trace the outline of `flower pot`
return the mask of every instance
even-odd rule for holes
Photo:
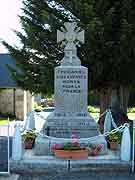
[[[34,140],[30,140],[32,141],[25,141],[24,144],[25,149],[32,149],[34,142]]]
[[[83,159],[84,157],[84,159],[88,158],[88,150],[72,150],[74,151],[70,150],[71,151],[65,150],[55,150],[55,156],[56,158],[71,159]]]
[[[112,150],[118,150],[119,144],[116,142],[110,142],[109,140],[109,149]]]

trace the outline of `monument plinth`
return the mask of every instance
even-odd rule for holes
[[[90,115],[87,110],[87,102],[88,80],[88,71],[86,67],[81,66],[81,62],[77,55],[77,51],[76,46],[79,42],[84,43],[84,31],[80,31],[80,29],[76,27],[76,23],[65,23],[65,28],[62,29],[63,32],[59,31],[57,33],[57,41],[64,41],[65,45],[64,53],[64,57],[61,62],[61,65],[55,68],[55,110],[48,117],[44,125],[43,130],[44,131],[49,128],[49,136],[68,138],[73,134],[79,135],[81,137],[90,137],[95,136],[99,134],[97,125],[94,119]]]

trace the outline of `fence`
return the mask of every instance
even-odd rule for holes
[[[8,174],[10,173],[10,169],[9,165],[10,167],[9,159],[12,152],[10,152],[10,147],[12,142],[11,141],[9,134],[9,123],[5,125],[0,125],[0,174]]]

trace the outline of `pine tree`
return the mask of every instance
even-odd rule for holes
[[[24,7],[23,10],[23,15],[20,17],[22,26],[24,33],[16,32],[17,35],[20,39],[22,44],[21,48],[11,46],[5,42],[3,42],[10,52],[24,73],[20,75],[14,72],[13,74],[15,78],[20,86],[33,92],[40,92],[45,93],[52,92],[53,88],[53,80],[54,67],[59,64],[63,55],[63,51],[56,42],[56,30],[63,26],[63,23],[67,21],[76,21],[85,31],[85,44],[78,48],[78,54],[83,65],[89,68],[89,85],[91,89],[95,89],[101,92],[111,91],[113,89],[118,90],[124,88],[129,88],[130,86],[134,86],[135,64],[135,4],[134,0],[75,0],[70,1],[68,0],[23,0]]]

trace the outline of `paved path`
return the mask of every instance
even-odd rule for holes
[[[39,176],[32,178],[34,177],[24,176],[20,176],[18,180],[134,180],[135,178],[135,174],[120,172],[114,173],[116,172],[103,172],[105,173],[97,172],[79,172],[77,173],[71,173],[61,174],[60,176],[60,174],[53,176],[40,176],[39,178]]]

